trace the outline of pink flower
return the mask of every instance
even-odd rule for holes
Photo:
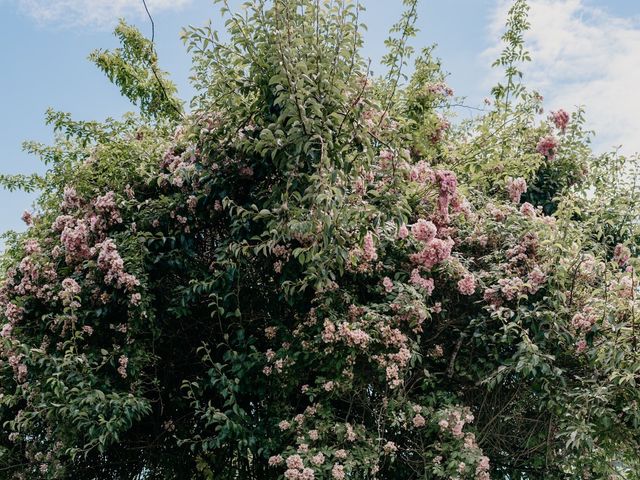
[[[364,238],[364,259],[369,262],[377,260],[378,257],[371,232],[367,232]]]
[[[5,315],[11,323],[16,323],[20,321],[23,317],[24,309],[10,302],[6,304],[5,311]]]
[[[535,208],[532,204],[528,202],[524,202],[521,206],[520,209],[520,213],[525,216],[528,217],[534,217],[536,213]]]
[[[418,428],[423,427],[426,423],[426,422],[424,418],[421,414],[416,414],[413,418],[412,422],[414,426],[414,427]]]
[[[281,455],[277,455],[275,456],[271,456],[268,460],[269,467],[270,466],[276,466],[282,464],[284,460],[282,456]]]
[[[71,278],[65,278],[62,282],[62,286],[63,290],[59,293],[59,297],[62,301],[64,305],[73,308],[80,308],[80,303],[73,299],[80,293],[81,289],[75,280]]]
[[[392,280],[388,277],[384,277],[383,282],[382,282],[386,292],[389,293],[393,291],[393,284]]]
[[[444,222],[449,222],[448,208],[451,201],[457,193],[457,178],[453,172],[445,170],[446,171],[438,171],[435,176],[439,186],[438,211]]]
[[[98,268],[104,272],[104,279],[106,284],[114,284],[119,288],[124,288],[131,290],[140,284],[139,280],[134,276],[124,271],[124,262],[117,250],[115,243],[112,239],[108,238],[96,246],[99,252],[97,262]]]
[[[337,480],[342,480],[346,477],[345,476],[344,466],[343,466],[339,464],[334,464],[334,465],[331,472],[332,473],[332,477]]]
[[[555,157],[556,149],[558,145],[557,139],[553,135],[548,135],[541,138],[538,143],[536,149],[538,153],[545,156],[548,160],[552,161]]]
[[[101,196],[99,196],[95,199],[94,206],[99,213],[103,216],[106,223],[110,225],[120,223],[122,223],[122,218],[117,208],[115,194],[112,190]]]
[[[454,242],[452,239],[448,239],[444,240],[435,238],[429,242],[421,252],[411,255],[411,260],[415,263],[423,266],[427,268],[430,268],[437,264],[442,262],[450,257]]]
[[[312,455],[311,461],[314,465],[318,466],[323,464],[325,461],[325,457],[323,453],[321,452],[317,454],[313,456]]]
[[[528,276],[528,279],[531,284],[531,288],[529,290],[532,294],[538,291],[542,285],[546,282],[546,274],[538,267],[534,267]]]
[[[411,228],[411,232],[416,239],[427,243],[434,239],[437,233],[437,229],[435,225],[431,222],[423,219],[419,219]]]
[[[13,328],[13,324],[11,323],[8,323],[4,324],[1,331],[0,332],[0,337],[7,338],[11,335]]]
[[[512,202],[516,203],[520,202],[521,195],[527,191],[527,185],[525,179],[520,177],[514,179],[514,178],[509,177],[507,181],[507,190],[510,198]]]
[[[563,133],[564,133],[569,122],[570,118],[568,113],[562,109],[550,113],[550,117],[553,122],[558,129]]]
[[[80,200],[74,187],[64,187],[63,200],[61,206],[62,210],[66,210],[68,211],[76,209],[80,206]]]
[[[314,480],[315,476],[313,469],[309,468],[304,468],[301,473],[300,478],[300,480]]]
[[[388,441],[383,447],[383,451],[386,453],[384,454],[388,454],[396,452],[398,448],[397,447],[394,442],[390,441]]]
[[[32,223],[33,218],[31,213],[25,210],[22,215],[21,218],[26,225],[31,225]]]
[[[120,375],[122,378],[126,378],[127,374],[126,370],[128,365],[128,357],[124,355],[121,355],[119,359],[119,366],[117,370]]]
[[[140,293],[136,293],[132,294],[130,299],[130,303],[135,306],[139,305],[140,301],[141,301],[142,297]]]
[[[302,459],[300,455],[296,454],[289,456],[286,461],[287,467],[291,469],[302,469],[304,468],[304,464]]]
[[[271,327],[266,327],[264,331],[265,331],[265,337],[268,339],[274,339],[276,336],[277,331],[277,327],[273,326],[269,326]]]
[[[399,229],[398,232],[398,238],[403,239],[404,239],[409,235],[409,231],[405,224],[404,226],[403,224]]]
[[[409,281],[414,285],[421,288],[425,289],[427,295],[431,295],[434,289],[434,282],[432,278],[427,279],[423,278],[420,274],[418,268],[412,270],[411,275]]]
[[[285,431],[289,429],[291,425],[290,424],[288,421],[284,420],[283,419],[278,425],[281,431]]]
[[[462,279],[458,281],[457,286],[460,293],[464,295],[471,295],[475,292],[476,286],[475,279],[472,274],[466,274]]]
[[[586,340],[582,339],[576,343],[576,353],[578,353],[578,354],[583,352],[586,350],[587,346]]]
[[[334,382],[332,381],[327,381],[323,386],[324,390],[328,392],[332,391],[334,388]]]
[[[631,252],[630,252],[629,248],[622,244],[617,244],[614,249],[614,254],[613,258],[615,262],[622,266],[626,265],[629,260],[631,256]]]
[[[344,459],[347,458],[347,451],[343,449],[338,449],[340,450],[336,450],[334,454],[336,458],[340,459]]]
[[[64,227],[60,236],[60,240],[65,249],[66,255],[68,261],[77,260],[84,260],[90,256],[89,239],[89,229],[84,221],[79,221],[76,223],[72,218],[71,221]]]

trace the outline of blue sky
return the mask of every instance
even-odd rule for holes
[[[43,114],[48,107],[70,112],[77,119],[101,119],[131,110],[131,106],[86,58],[94,48],[110,48],[118,45],[110,30],[120,15],[150,34],[150,26],[142,8],[142,0],[0,0],[0,64],[4,67],[0,79],[0,97],[3,113],[0,117],[0,172],[5,173],[29,173],[43,169],[38,160],[23,153],[20,146],[23,140],[51,141],[51,131],[44,125]],[[604,149],[623,142],[630,151],[640,151],[640,122],[635,117],[640,108],[640,95],[635,91],[640,80],[640,4],[637,0],[531,0],[533,29],[528,37],[535,59],[527,72],[532,84],[542,90],[550,108],[564,107],[570,109],[577,104],[586,104],[594,128],[603,133],[600,146]],[[422,0],[418,20],[420,32],[414,42],[416,47],[438,43],[437,52],[450,76],[449,82],[457,94],[467,96],[469,105],[480,104],[493,80],[490,66],[508,0]],[[162,67],[170,72],[183,98],[189,98],[189,58],[179,38],[180,29],[188,24],[201,25],[209,18],[222,30],[218,8],[209,0],[148,0],[156,25],[156,42]],[[367,10],[363,19],[369,26],[364,53],[376,62],[384,52],[383,42],[389,27],[401,13],[401,0],[363,0]],[[23,228],[19,216],[33,202],[30,195],[0,191],[0,231]]]

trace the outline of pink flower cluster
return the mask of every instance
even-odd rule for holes
[[[89,239],[90,231],[86,224],[83,220],[77,221],[71,217],[67,216],[61,216],[56,219],[53,228],[56,229],[65,222],[60,238],[60,240],[65,249],[67,263],[71,263],[74,261],[81,261],[90,257],[91,251],[89,244]]]
[[[313,469],[304,466],[304,462],[300,455],[295,454],[288,457],[286,461],[287,469],[284,475],[287,480],[314,480],[315,476]]]
[[[579,312],[574,315],[571,322],[572,325],[576,330],[589,331],[595,323],[597,319],[596,313],[592,307],[584,307],[583,312]]]
[[[31,225],[33,221],[33,216],[30,212],[25,210],[22,215],[21,218],[26,225]]]
[[[74,279],[70,278],[65,278],[62,282],[62,289],[60,293],[59,292],[59,297],[62,301],[64,306],[76,309],[80,307],[80,303],[74,298],[80,293],[81,289],[78,283]]]
[[[427,84],[426,89],[429,93],[440,96],[451,96],[454,94],[453,89],[443,82],[433,83]]]
[[[114,224],[117,223],[121,223],[122,219],[118,211],[116,203],[115,194],[113,191],[108,191],[105,195],[99,196],[95,199],[94,206],[97,211],[101,213],[105,214],[107,220]]]
[[[426,279],[421,276],[418,268],[412,269],[412,271],[409,279],[410,283],[425,290],[427,295],[431,295],[434,289],[434,280],[431,278]]]
[[[81,201],[74,187],[65,186],[63,194],[63,200],[61,203],[61,209],[64,211],[72,211],[78,209],[81,205]]]
[[[462,279],[458,281],[457,286],[460,293],[464,295],[474,295],[476,288],[476,284],[475,277],[471,274],[466,274]]]
[[[126,378],[127,376],[128,357],[124,355],[123,355],[119,357],[119,366],[117,370],[119,374],[122,378]]]
[[[551,135],[546,136],[541,138],[538,143],[536,148],[537,152],[546,157],[551,161],[555,158],[556,149],[558,145],[558,141],[555,137]]]
[[[14,372],[14,375],[18,383],[23,383],[27,380],[28,369],[27,365],[22,362],[24,355],[20,354],[21,355],[10,355],[8,358],[8,363],[12,368]]]
[[[99,268],[105,273],[104,279],[106,284],[114,284],[119,288],[124,288],[128,290],[132,290],[139,285],[138,279],[133,275],[129,274],[124,271],[124,262],[117,250],[115,243],[112,239],[108,238],[96,246],[99,251],[97,263]]]
[[[569,114],[565,110],[561,109],[557,111],[552,111],[550,114],[550,118],[558,129],[563,133],[565,132],[570,119]]]
[[[631,257],[631,253],[628,247],[622,244],[617,244],[614,249],[613,260],[621,266],[625,266],[628,262]]]
[[[431,222],[423,219],[419,219],[411,228],[411,232],[414,237],[418,240],[427,243],[435,238],[437,233],[437,227]]]
[[[463,410],[456,408],[454,408],[449,411],[447,415],[440,420],[438,424],[442,432],[449,432],[456,438],[463,438],[464,436],[463,429],[466,423],[472,423],[475,417],[467,410]]]
[[[454,242],[451,238],[446,239],[446,240],[435,238],[427,243],[423,250],[421,252],[411,255],[410,259],[416,264],[420,265],[426,268],[431,268],[437,264],[442,262],[450,257]]]
[[[438,116],[436,125],[434,130],[429,139],[434,143],[441,141],[444,136],[444,133],[451,127],[450,122],[443,117]]]
[[[520,203],[521,195],[527,191],[527,187],[526,180],[520,177],[514,178],[509,177],[507,181],[507,191],[512,202],[516,203]]]
[[[448,209],[450,204],[457,194],[457,184],[458,186],[456,175],[451,171],[446,170],[436,171],[435,175],[439,188],[438,208],[439,214],[445,223],[448,223],[449,217]]]
[[[435,182],[436,180],[435,172],[433,170],[427,163],[421,160],[411,168],[409,175],[410,180],[418,183]]]
[[[368,262],[376,261],[378,257],[372,234],[371,232],[367,232],[364,238],[363,251],[364,251],[363,258]]]
[[[483,455],[480,459],[476,467],[475,475],[476,480],[490,480],[489,470],[490,468],[490,461],[488,457]]]
[[[344,466],[340,464],[334,464],[334,465],[331,472],[332,473],[332,477],[337,480],[342,480],[345,478],[346,474],[344,470]]]

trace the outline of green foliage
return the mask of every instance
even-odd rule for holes
[[[636,282],[638,226],[637,160],[613,153],[596,157],[591,151],[582,111],[542,118],[542,99],[522,85],[519,63],[525,60],[526,2],[517,0],[510,12],[504,50],[495,65],[506,72],[484,114],[456,125],[449,121],[453,99],[432,47],[420,52],[411,78],[403,78],[416,21],[416,1],[409,1],[388,42],[388,75],[374,80],[361,56],[360,4],[346,1],[262,0],[246,3],[240,15],[221,2],[230,39],[224,44],[210,26],[186,30],[182,36],[193,57],[193,81],[198,93],[183,116],[170,83],[159,73],[153,45],[130,26],[117,26],[122,49],[92,55],[99,67],[141,111],[118,120],[79,122],[60,112],[46,114],[56,134],[55,145],[24,144],[49,166],[43,177],[1,177],[3,186],[42,191],[25,234],[11,234],[1,262],[0,411],[0,473],[3,478],[173,479],[511,479],[640,478]],[[551,150],[539,146],[549,136],[556,142]]]
[[[166,74],[158,69],[157,56],[152,42],[147,39],[135,28],[122,22],[114,30],[123,47],[112,52],[96,50],[90,56],[90,60],[94,63],[105,73],[109,80],[120,88],[121,94],[140,107],[141,114],[151,119],[167,118],[178,119],[182,114],[181,102],[176,97],[177,90],[174,84],[166,78]]]

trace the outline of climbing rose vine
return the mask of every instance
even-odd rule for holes
[[[152,44],[126,23],[116,28],[123,47],[90,56],[140,112],[100,123],[78,121],[52,110],[46,116],[58,136],[55,145],[25,144],[50,166],[43,176],[0,177],[6,187],[40,191],[39,201],[24,216],[26,232],[8,235],[1,263],[0,310],[0,477],[15,479],[382,479],[638,479],[640,427],[637,298],[638,193],[635,184],[636,160],[615,154],[594,155],[582,110],[544,112],[542,97],[520,83],[520,64],[530,57],[521,41],[528,26],[526,1],[513,2],[497,67],[506,73],[479,114],[462,121],[455,115],[461,108],[430,47],[415,56],[411,77],[403,81],[418,5],[410,0],[387,42],[386,77],[373,77],[361,55],[360,5],[345,1],[257,0],[238,15],[225,7],[228,44],[208,27],[185,30],[184,39],[193,59],[194,96],[187,110],[158,64]]]

